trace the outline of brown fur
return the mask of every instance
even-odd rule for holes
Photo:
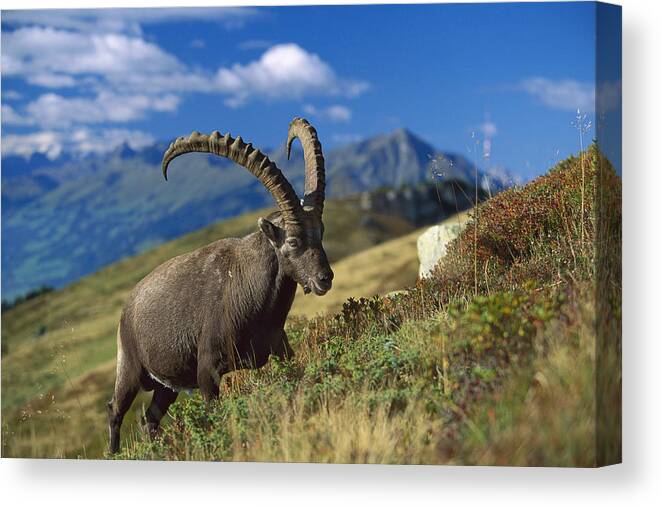
[[[306,212],[300,224],[285,225],[278,211],[259,222],[260,230],[243,238],[222,239],[202,248],[174,258],[161,265],[139,282],[128,298],[122,314],[118,331],[117,377],[113,398],[108,404],[111,453],[119,451],[119,432],[123,418],[139,390],[154,390],[153,399],[143,419],[151,435],[157,431],[160,420],[176,397],[179,389],[199,388],[206,401],[218,398],[221,375],[238,368],[258,368],[265,364],[271,353],[283,358],[292,354],[284,328],[285,321],[293,301],[297,283],[321,296],[331,288],[333,274],[322,245],[323,225],[317,214]]]

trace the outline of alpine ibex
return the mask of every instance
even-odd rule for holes
[[[188,138],[178,138],[164,154],[162,169],[166,181],[168,164],[176,157],[191,152],[204,152],[226,157],[250,171],[272,194],[280,210],[258,220],[259,230],[242,238],[223,239],[165,262],[140,281],[129,296],[122,313],[117,334],[117,374],[113,397],[108,404],[108,414],[111,454],[119,451],[122,420],[139,390],[155,391],[144,418],[149,434],[155,434],[161,419],[182,389],[198,388],[206,402],[218,397],[222,374],[241,368],[259,368],[265,364],[270,354],[285,357],[293,354],[283,327],[294,298],[297,284],[301,285],[306,293],[324,294],[331,288],[333,276],[322,242],[324,231],[322,216],[325,194],[325,171],[322,150],[315,130],[305,119],[295,118],[289,126],[287,145],[288,158],[294,139],[300,139],[305,161],[305,194],[302,202],[278,167],[261,152],[237,138],[215,132],[208,136],[194,131]]]

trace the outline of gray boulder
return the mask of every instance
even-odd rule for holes
[[[467,219],[460,220],[455,218],[451,218],[445,222],[431,227],[418,237],[417,243],[418,257],[420,262],[419,273],[419,278],[424,278],[429,276],[436,265],[446,254],[447,250],[447,245],[461,233],[465,227]]]

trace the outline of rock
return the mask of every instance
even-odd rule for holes
[[[417,243],[418,257],[420,262],[419,273],[419,278],[424,278],[429,276],[436,265],[446,254],[448,244],[461,233],[465,226],[466,220],[458,220],[451,218],[444,223],[431,227],[418,237]]]

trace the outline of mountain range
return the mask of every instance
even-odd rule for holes
[[[106,155],[77,157],[64,154],[54,161],[38,154],[27,160],[20,157],[3,157],[2,162],[2,298],[9,299],[42,285],[61,287],[124,257],[137,254],[156,245],[220,220],[272,205],[272,199],[260,183],[245,170],[238,170],[227,160],[203,154],[191,154],[172,161],[168,183],[163,180],[159,165],[168,143],[158,143],[137,151],[124,144]],[[331,150],[326,153],[328,198],[340,198],[357,193],[416,184],[427,181],[458,181],[470,187],[475,184],[475,168],[469,161],[457,154],[443,153],[405,129],[395,131]],[[293,149],[291,160],[287,160],[285,148],[266,151],[282,170],[301,196],[304,179],[302,151]],[[506,181],[489,179],[489,191],[496,191],[506,186]],[[486,178],[478,172],[478,183],[483,186]]]

